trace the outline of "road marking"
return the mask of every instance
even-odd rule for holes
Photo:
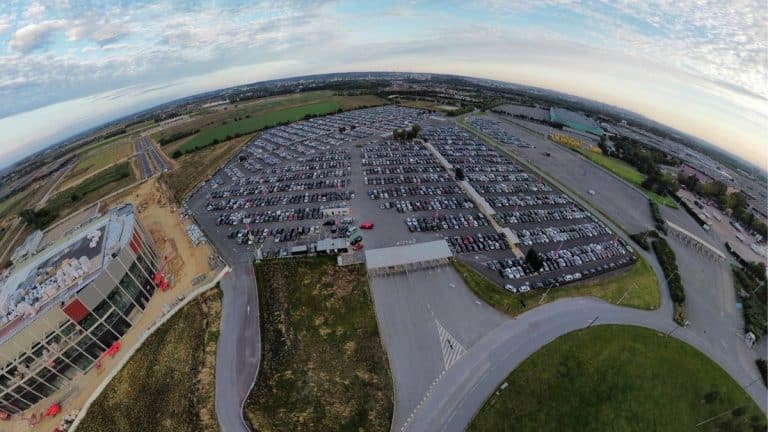
[[[444,361],[444,366],[447,371],[457,360],[467,352],[465,348],[440,324],[440,322],[435,319],[441,346],[441,349]]]

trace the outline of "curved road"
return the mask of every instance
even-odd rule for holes
[[[689,329],[677,327],[663,308],[657,311],[650,312],[610,305],[600,300],[589,298],[577,298],[557,301],[537,308],[499,326],[480,341],[450,369],[440,378],[431,395],[414,415],[406,430],[419,431],[460,431],[465,429],[485,401],[510,372],[529,356],[554,339],[568,332],[586,327],[596,318],[595,324],[627,324],[641,326],[669,334],[693,346],[711,358],[728,372],[750,395],[765,410],[766,390],[761,384],[751,385],[757,377],[756,371],[745,370],[739,362],[726,355]]]
[[[223,293],[221,329],[217,346],[215,386],[215,408],[221,432],[249,432],[250,429],[243,417],[243,406],[258,373],[261,354],[261,346],[258,293],[251,252],[233,247],[227,238],[228,229],[216,225],[214,213],[205,211],[208,189],[207,185],[197,189],[191,193],[187,201],[188,207],[192,210],[195,220],[219,252],[223,260],[232,268],[231,272],[222,278],[220,284]]]
[[[243,418],[243,406],[257,375],[260,361],[260,339],[258,297],[253,267],[247,253],[245,259],[241,258],[235,262],[229,262],[233,270],[220,281],[223,294],[221,330],[217,348],[216,371],[215,402],[216,413],[222,432],[248,432],[249,428]]]

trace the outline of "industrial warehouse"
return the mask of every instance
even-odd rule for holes
[[[16,414],[28,409],[66,385],[78,380],[80,375],[99,365],[102,356],[112,353],[119,347],[119,340],[142,314],[156,289],[167,285],[159,271],[161,264],[150,237],[138,222],[132,205],[124,205],[74,228],[53,242],[47,243],[0,275],[0,413]]]

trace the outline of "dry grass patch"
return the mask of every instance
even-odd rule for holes
[[[261,368],[256,384],[246,403],[246,414],[254,429],[261,432],[272,431],[388,431],[393,409],[393,388],[385,354],[380,340],[364,266],[336,267],[334,258],[310,258],[269,261],[256,266],[260,303],[263,349]]]
[[[218,431],[218,426],[214,412],[215,350],[219,332],[221,309],[221,291],[217,288],[203,294],[179,311],[153,334],[128,362],[90,408],[84,420],[77,429],[82,432],[131,432],[136,431],[181,432]]]

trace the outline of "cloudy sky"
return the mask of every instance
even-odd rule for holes
[[[763,1],[662,0],[605,2],[599,1],[544,0],[533,2],[515,0],[366,2],[356,1],[193,1],[61,0],[39,1],[6,0],[0,3],[0,166],[79,131],[149,106],[203,91],[266,79],[325,72],[384,70],[455,73],[539,86],[567,92],[627,108],[702,138],[764,167],[768,158],[768,145],[764,131],[768,125],[767,43],[768,13]]]

